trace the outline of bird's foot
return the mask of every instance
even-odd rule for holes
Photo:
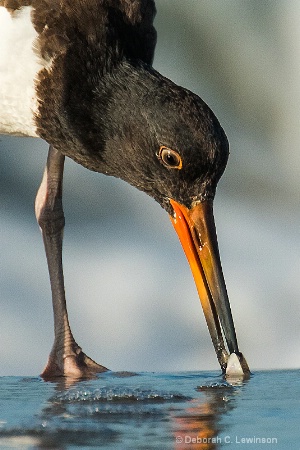
[[[57,350],[55,346],[53,348],[51,352],[46,366],[41,375],[43,379],[48,380],[59,377],[66,377],[74,379],[87,378],[93,378],[95,374],[110,370],[105,367],[97,363],[85,354],[79,346],[74,342],[71,347],[66,351]]]
[[[229,357],[227,363],[226,373],[225,376],[228,381],[235,380],[239,380],[237,379],[244,380],[250,377],[250,370],[246,360],[243,355],[242,353],[236,354],[237,353],[232,353]]]

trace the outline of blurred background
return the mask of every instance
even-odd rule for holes
[[[185,0],[156,0],[158,41],[154,67],[175,82],[196,92],[210,105],[226,131],[231,145],[229,164],[219,184],[215,204],[215,214],[222,262],[240,346],[252,370],[300,367],[300,190],[299,185],[300,163],[300,2],[279,0]],[[219,369],[189,267],[167,214],[150,198],[119,180],[90,172],[68,159],[64,178],[64,205],[66,220],[63,258],[69,316],[75,338],[89,356],[113,370],[165,371]],[[53,341],[53,322],[50,290],[42,240],[34,215],[34,201],[47,156],[47,145],[41,140],[1,137],[0,146],[0,247],[1,251],[0,274],[1,315],[0,320],[0,375],[38,375],[45,364]]]

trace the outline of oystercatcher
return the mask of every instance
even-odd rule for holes
[[[108,370],[84,354],[72,335],[68,319],[65,296],[62,263],[62,236],[65,221],[62,206],[62,186],[65,156],[91,170],[120,178],[153,197],[168,213],[181,242],[191,267],[218,360],[223,371],[232,374],[246,374],[249,370],[246,362],[239,350],[219,256],[213,213],[213,201],[217,183],[225,168],[228,157],[228,142],[224,131],[213,113],[201,98],[164,77],[152,67],[156,36],[153,20],[156,12],[154,0],[0,0],[0,133],[43,138],[50,146],[45,172],[35,202],[36,217],[42,232],[48,264],[53,300],[55,338],[48,362],[42,374],[44,378],[60,376],[83,377]]]

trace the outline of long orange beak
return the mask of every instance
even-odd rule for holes
[[[191,268],[198,292],[208,327],[218,360],[223,371],[226,372],[227,362],[230,354],[234,353],[241,357],[239,350],[230,306],[222,270],[218,247],[217,238],[213,214],[212,201],[206,201],[196,204],[189,209],[170,198],[170,202],[174,210],[174,217],[170,216],[173,225],[177,233]],[[224,343],[224,337],[227,344],[227,349]]]

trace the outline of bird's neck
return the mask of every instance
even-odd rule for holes
[[[133,115],[139,116],[139,111],[143,110],[143,100],[157,84],[162,77],[149,66],[139,62],[131,62],[123,60],[109,69],[95,74],[96,79],[91,76],[83,77],[66,76],[59,67],[52,72],[52,78],[42,80],[39,89],[42,98],[37,119],[38,132],[41,137],[68,156],[92,170],[100,170],[97,166],[108,142],[112,139],[118,140],[129,125],[130,119]]]

